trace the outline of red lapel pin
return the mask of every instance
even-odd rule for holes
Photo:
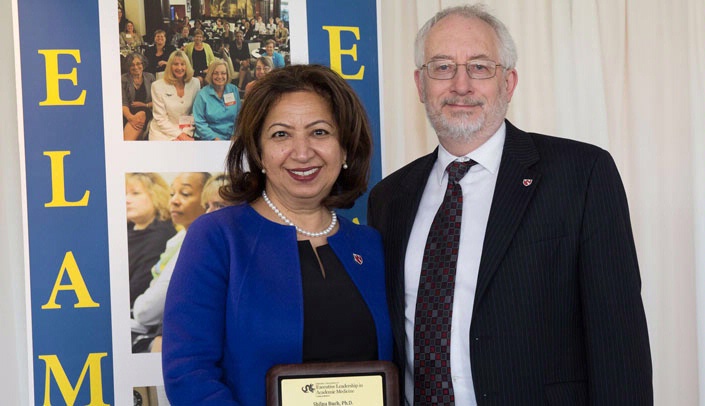
[[[353,253],[353,257],[355,261],[358,265],[362,265],[363,263],[363,257],[358,254]]]
[[[534,179],[523,179],[523,185],[526,187],[530,186],[532,184],[533,180]]]

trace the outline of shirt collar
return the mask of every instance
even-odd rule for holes
[[[482,168],[493,174],[497,174],[500,165],[503,148],[506,135],[506,124],[504,121],[499,129],[483,144],[475,150],[464,156],[460,157],[455,156],[450,153],[441,145],[439,145],[436,163],[432,171],[432,175],[441,185],[447,175],[445,169],[454,160],[466,161],[471,159],[478,163],[470,171],[476,171]]]

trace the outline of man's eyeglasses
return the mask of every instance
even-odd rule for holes
[[[458,66],[465,66],[467,74],[473,79],[488,79],[496,76],[496,69],[503,66],[492,61],[486,60],[471,60],[464,64],[458,64],[451,60],[431,60],[420,68],[426,70],[428,75],[431,79],[442,80],[449,80],[454,78],[458,70]]]

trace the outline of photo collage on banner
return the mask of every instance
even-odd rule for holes
[[[289,10],[285,3],[271,1],[269,9],[245,0],[226,0],[200,4],[199,14],[183,5],[170,6],[169,18],[150,18],[150,0],[123,0],[117,6],[118,34],[113,37],[119,42],[120,70],[114,70],[120,79],[123,148],[135,151],[129,154],[134,166],[124,165],[124,196],[129,277],[127,290],[121,291],[129,295],[129,322],[129,369],[141,365],[156,375],[160,375],[161,329],[166,292],[181,245],[189,225],[199,216],[227,205],[216,192],[227,180],[223,173],[225,157],[241,105],[255,81],[275,69],[291,64],[289,37]],[[133,402],[151,406],[168,405],[163,386],[158,378],[132,380]],[[172,157],[151,156],[146,160],[153,166],[135,160],[144,148],[159,149],[167,141],[166,148],[174,150]],[[184,171],[184,161],[193,153],[210,158],[206,165]],[[224,142],[191,144],[187,141],[228,141]],[[174,165],[165,165],[171,158],[177,161]]]

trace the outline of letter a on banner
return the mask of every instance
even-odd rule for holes
[[[56,303],[57,294],[61,290],[71,290],[75,292],[78,302],[74,304],[74,308],[86,308],[101,307],[91,297],[74,257],[73,253],[70,250],[65,256],[48,302],[41,307],[43,310],[52,309],[60,309],[61,305]],[[70,280],[71,284],[63,285],[62,280],[65,273]]]

